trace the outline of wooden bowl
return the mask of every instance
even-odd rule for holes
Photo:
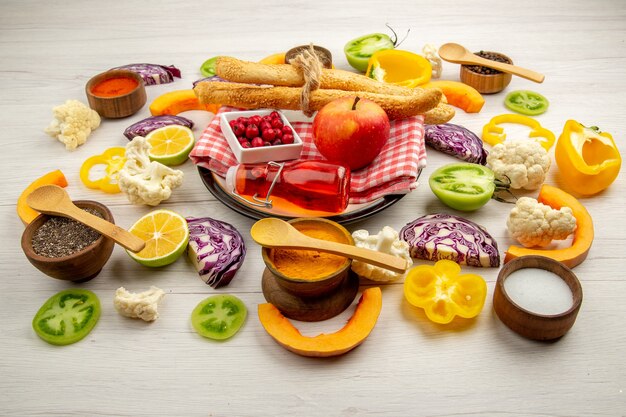
[[[501,321],[511,329],[521,335],[530,339],[539,340],[552,340],[562,337],[573,326],[582,302],[582,287],[575,274],[563,264],[550,258],[539,256],[522,256],[509,262],[501,269],[496,283],[493,300],[494,309]],[[572,294],[572,304],[570,308],[558,314],[549,315],[536,313],[528,310],[515,303],[506,291],[504,283],[512,272],[526,268],[537,268],[546,270],[559,276],[568,286]]]
[[[359,277],[353,272],[349,272],[333,292],[317,297],[301,297],[285,290],[278,282],[278,277],[267,268],[264,269],[262,280],[262,289],[265,299],[279,309],[284,316],[299,321],[312,322],[326,320],[336,316],[342,312],[350,306],[354,300],[358,292],[359,286]]]
[[[460,72],[460,78],[462,82],[471,86],[481,93],[488,94],[498,93],[508,86],[512,79],[512,74],[501,72],[497,74],[481,74],[473,71],[466,65],[461,65]],[[502,57],[508,62],[505,63],[513,64],[512,60],[504,54],[493,52],[488,53],[496,54]]]
[[[110,70],[92,77],[87,83],[85,89],[88,101],[91,108],[97,112],[102,118],[122,118],[130,116],[136,113],[145,105],[147,98],[143,79],[135,72],[128,70]],[[109,79],[119,77],[131,78],[135,80],[139,83],[134,89],[126,94],[110,97],[104,97],[95,95],[91,92],[95,85]]]
[[[282,288],[291,293],[300,297],[317,297],[331,293],[338,288],[341,283],[345,280],[350,271],[352,260],[347,258],[335,271],[323,277],[313,278],[305,276],[295,277],[286,275],[277,268],[274,262],[274,255],[278,249],[262,248],[262,257],[267,267],[276,277],[276,281]],[[339,224],[335,222],[322,218],[297,218],[289,221],[295,228],[312,226],[323,228],[327,231],[334,234],[338,239],[342,243],[354,245],[354,241],[349,231]]]
[[[316,54],[320,60],[324,68],[330,69],[333,68],[332,63],[332,54],[328,49],[315,45],[313,47]],[[294,58],[301,52],[306,49],[310,49],[310,45],[302,45],[293,48],[288,51],[285,55],[285,63],[290,63],[290,60]]]
[[[22,249],[30,263],[46,275],[56,279],[77,282],[86,282],[97,276],[109,258],[113,250],[114,241],[102,235],[93,243],[80,251],[68,256],[55,258],[46,257],[35,253],[31,243],[35,231],[52,216],[41,214],[27,225],[22,235],[21,242]],[[85,200],[78,200],[73,203],[81,208],[88,208],[96,210],[109,222],[114,223],[113,215],[107,207],[98,202]]]

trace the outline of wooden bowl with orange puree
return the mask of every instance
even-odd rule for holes
[[[278,284],[288,292],[303,297],[315,297],[330,293],[340,285],[348,275],[351,264],[351,259],[335,255],[312,250],[280,249],[262,248],[262,258],[268,268],[275,276]],[[307,236],[319,239],[354,245],[353,239],[349,231],[337,223],[323,218],[300,218],[289,221],[294,227]]]
[[[132,71],[128,70],[110,70],[99,74],[91,78],[86,85],[85,89],[89,104],[91,108],[98,112],[101,117],[108,118],[121,118],[133,115],[145,105],[147,98],[143,80],[139,75]]]

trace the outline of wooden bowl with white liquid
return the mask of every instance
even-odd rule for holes
[[[575,274],[566,265],[550,258],[539,256],[522,256],[511,261],[504,266],[499,273],[495,288],[493,300],[494,310],[502,322],[518,334],[531,339],[544,341],[558,339],[570,330],[576,320],[582,301],[583,294],[581,285]]]

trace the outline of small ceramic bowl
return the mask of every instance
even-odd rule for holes
[[[471,66],[461,65],[460,72],[460,78],[462,82],[473,87],[482,94],[491,94],[499,92],[508,86],[512,79],[512,74],[502,72],[495,74],[481,74],[470,69]],[[507,56],[503,54],[494,52],[489,52],[487,53],[498,55],[504,59],[509,64],[513,64],[512,60]]]
[[[136,113],[145,105],[147,98],[143,79],[135,72],[128,70],[110,70],[99,74],[91,78],[86,85],[85,89],[90,107],[97,112],[102,118],[122,118],[130,116]],[[122,95],[110,97],[106,97],[94,95],[92,91],[95,85],[107,80],[120,77],[125,78],[130,78],[138,82],[137,86],[131,91]]]
[[[582,287],[575,274],[563,264],[550,258],[539,256],[523,256],[512,260],[501,269],[496,283],[493,300],[494,309],[501,321],[511,329],[526,338],[545,341],[559,338],[569,331],[574,324],[582,302]],[[515,295],[507,292],[506,281],[514,271],[534,268],[546,270],[558,277],[564,282],[571,292],[571,303],[569,307],[565,307],[558,313],[542,314],[537,312],[537,306],[531,306],[520,301],[520,295]],[[558,291],[554,291],[554,288],[530,288],[530,285],[539,285],[543,280],[536,275],[532,281],[530,276],[522,288],[525,292],[521,298],[526,298],[526,302],[536,300],[542,293],[554,299]],[[546,306],[553,309],[556,304],[563,304],[555,300],[550,299],[551,305]]]
[[[302,150],[303,144],[301,139],[295,131],[287,118],[282,112],[278,111],[284,126],[289,126],[293,132],[294,140],[294,144],[285,144],[252,148],[243,148],[237,139],[229,124],[230,120],[235,120],[240,117],[244,117],[248,118],[252,116],[258,115],[262,117],[268,115],[275,110],[268,109],[262,110],[239,111],[222,113],[220,117],[220,128],[237,160],[243,164],[259,163],[273,161],[281,161],[294,159],[298,159]]]
[[[313,47],[316,54],[320,60],[324,68],[330,69],[333,68],[332,61],[332,54],[328,49],[315,45]],[[293,48],[288,51],[285,55],[285,62],[288,63],[296,56],[302,51],[310,48],[310,45],[302,45]]]
[[[51,216],[41,214],[25,227],[21,240],[22,250],[31,264],[45,274],[55,279],[77,282],[86,282],[97,276],[109,258],[113,250],[114,241],[102,235],[93,243],[82,250],[71,255],[63,257],[52,258],[39,255],[33,250],[32,239],[34,234]],[[109,222],[114,223],[113,215],[107,207],[98,202],[85,200],[78,200],[73,203],[80,208],[88,208],[96,210]]]
[[[274,262],[275,252],[281,249],[276,249],[262,248],[262,257],[267,267],[276,278],[277,284],[285,290],[300,297],[317,297],[331,293],[339,287],[349,274],[352,260],[347,258],[336,270],[325,276],[316,278],[288,276],[279,270]],[[295,228],[300,230],[303,228],[313,226],[317,228],[322,228],[326,231],[333,234],[338,242],[347,244],[354,245],[354,241],[349,231],[339,224],[335,222],[322,218],[297,218],[289,221]]]

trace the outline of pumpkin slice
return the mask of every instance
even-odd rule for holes
[[[571,208],[576,219],[577,225],[572,244],[569,248],[557,249],[552,250],[548,249],[533,249],[521,247],[513,245],[508,248],[505,257],[505,263],[517,257],[529,255],[534,255],[545,256],[561,262],[570,268],[577,266],[585,260],[593,241],[594,235],[594,231],[592,218],[584,206],[574,197],[558,188],[547,185],[543,185],[538,196],[537,200],[557,210],[564,206]]]
[[[184,111],[197,110],[205,110],[216,114],[220,106],[217,104],[201,104],[198,99],[193,90],[189,89],[190,90],[178,90],[165,93],[155,99],[150,106],[150,111],[153,116],[168,115],[176,115]]]
[[[460,108],[467,113],[479,113],[485,103],[483,96],[477,90],[470,86],[461,82],[456,81],[438,80],[421,85],[422,88],[437,88],[441,89],[447,100],[450,105]]]
[[[314,337],[303,336],[281,312],[271,303],[259,304],[258,309],[259,319],[267,332],[283,347],[299,355],[311,357],[328,357],[341,355],[355,348],[365,340],[375,326],[382,307],[382,294],[380,288],[373,287],[365,290],[360,299],[354,314],[342,329],[332,334],[321,334]]]
[[[32,182],[20,195],[17,202],[17,212],[23,223],[27,225],[39,215],[39,213],[28,206],[26,199],[34,190],[42,186],[53,184],[62,187],[66,187],[68,184],[65,176],[59,169],[46,174]]]

